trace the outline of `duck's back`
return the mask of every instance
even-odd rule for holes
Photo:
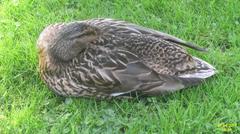
[[[104,32],[109,33],[114,35],[114,37],[118,36],[122,41],[119,45],[125,44],[124,46],[131,52],[139,56],[140,60],[141,60],[149,67],[160,74],[173,75],[183,77],[188,77],[206,78],[212,76],[215,72],[215,68],[211,65],[204,61],[198,58],[190,56],[187,52],[183,47],[184,46],[200,51],[206,51],[205,49],[201,48],[194,44],[183,40],[168,34],[148,28],[143,27],[135,24],[117,20],[109,19],[94,19],[85,21],[90,25],[98,27],[104,31]],[[118,46],[119,44],[115,45]]]
[[[173,75],[177,76],[181,74],[187,74],[190,72],[194,72],[197,64],[195,62],[193,58],[187,53],[185,49],[178,45],[174,43],[170,43],[166,41],[159,38],[143,35],[128,35],[127,37],[123,38],[122,38],[124,46],[127,50],[137,55],[142,62],[155,71],[160,74]]]

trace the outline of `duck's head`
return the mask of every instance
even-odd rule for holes
[[[73,22],[71,23],[59,23],[47,26],[41,33],[37,42],[37,46],[39,50],[44,51],[49,55],[58,60],[67,61],[71,59],[86,48],[90,42],[94,41],[98,38],[100,34],[100,30],[83,22]]]

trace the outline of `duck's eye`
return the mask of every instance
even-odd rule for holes
[[[72,35],[68,38],[70,39],[83,38],[88,36],[92,36],[95,35],[94,32],[90,31],[85,31],[75,34]]]
[[[78,36],[79,37],[92,36],[96,34],[92,31],[87,31],[89,30],[82,32],[83,33]]]

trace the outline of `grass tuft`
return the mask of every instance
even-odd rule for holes
[[[80,133],[189,133],[220,133],[225,132],[240,133],[239,120],[240,122],[240,76],[239,72],[240,68],[240,15],[240,1],[235,0],[205,1],[181,0],[171,1],[164,1],[152,0],[154,1],[140,0],[136,1],[128,0],[105,1],[99,0],[53,0],[49,1],[15,0],[0,1],[0,133]],[[178,92],[168,96],[149,98],[145,100],[99,101],[91,99],[67,98],[59,97],[55,95],[44,85],[39,76],[36,43],[37,38],[44,27],[52,23],[79,20],[92,18],[103,17],[120,19],[125,20],[162,31],[193,42],[209,49],[209,53],[201,53],[189,50],[193,54],[213,64],[218,69],[218,74],[200,86]]]

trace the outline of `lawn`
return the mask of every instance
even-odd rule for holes
[[[0,0],[0,134],[25,133],[112,133],[127,133],[131,134],[140,133],[160,133],[164,134],[185,133],[189,134],[194,133],[221,133],[225,132],[234,133],[240,133],[240,31],[240,0],[222,0],[214,1],[200,0],[196,1],[190,0],[163,1],[157,0],[116,0],[113,2],[110,0],[58,0],[45,1],[29,0]],[[52,23],[88,19],[98,17],[105,17],[125,20],[162,31],[176,36],[185,40],[192,41],[200,46],[207,47],[210,52],[204,53],[188,50],[193,54],[207,61],[215,66],[218,71],[217,75],[209,79],[201,85],[166,96],[162,96],[143,99],[124,100],[98,101],[93,99],[73,98],[67,98],[59,97],[49,90],[41,80],[39,76],[36,41],[40,33],[44,27]]]

